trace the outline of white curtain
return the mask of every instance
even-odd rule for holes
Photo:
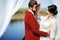
[[[8,24],[9,24],[13,14],[15,14],[15,13],[20,7],[24,0],[0,0],[0,37],[3,35],[6,30],[8,26]]]
[[[58,10],[58,15],[56,16],[57,24],[57,31],[56,36],[56,40],[60,40],[60,0],[53,0],[53,3],[57,6]]]

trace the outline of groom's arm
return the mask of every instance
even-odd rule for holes
[[[26,21],[30,27],[31,31],[35,34],[39,36],[48,36],[50,35],[46,32],[45,32],[39,30],[39,25],[37,21],[34,17],[34,15],[33,17],[30,13],[29,15],[26,19]]]

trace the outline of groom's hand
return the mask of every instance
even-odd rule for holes
[[[48,36],[50,36],[50,30],[48,33]]]

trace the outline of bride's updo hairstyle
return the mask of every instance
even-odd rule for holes
[[[57,15],[58,11],[57,10],[57,6],[55,5],[50,5],[49,7],[48,5],[48,10],[52,15],[53,13],[53,16]]]

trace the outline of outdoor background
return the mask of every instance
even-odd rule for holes
[[[6,31],[2,37],[1,36],[0,40],[22,40],[22,39],[24,35],[24,29],[25,31],[24,26],[25,28],[24,23],[24,19],[25,13],[28,8],[28,4],[29,0],[25,0],[21,6],[21,8],[13,15],[10,23]],[[36,0],[40,3],[41,3],[40,11],[40,15],[44,15],[45,16],[46,15],[45,12],[46,11],[48,6],[52,4],[53,4],[52,0]]]

